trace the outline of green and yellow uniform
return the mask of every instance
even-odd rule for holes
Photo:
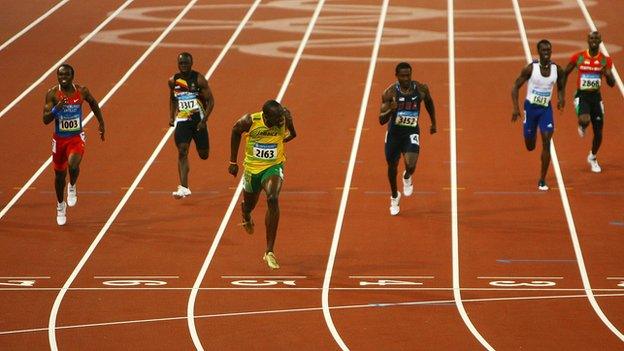
[[[251,113],[252,124],[246,138],[246,143],[244,165],[245,170],[244,175],[244,188],[246,192],[256,192],[261,190],[263,181],[273,175],[279,175],[283,180],[283,164],[286,159],[284,152],[284,145],[283,141],[286,136],[285,124],[269,128],[265,125],[262,112]]]

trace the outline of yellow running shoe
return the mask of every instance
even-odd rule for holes
[[[263,259],[267,264],[269,268],[274,269],[279,269],[280,267],[275,256],[273,252],[268,252],[264,254]]]

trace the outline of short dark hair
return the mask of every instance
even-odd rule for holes
[[[398,74],[401,69],[410,69],[411,72],[412,68],[409,63],[405,62],[401,62],[396,66],[395,71],[395,75],[399,75]]]
[[[264,115],[271,115],[275,113],[281,107],[280,103],[275,100],[267,100],[264,104],[262,110]]]
[[[190,58],[191,62],[193,62],[193,58],[191,54],[187,52],[183,52],[178,55],[178,59],[185,56]]]
[[[536,46],[539,51],[539,49],[540,45],[545,44],[546,44],[552,47],[552,45],[549,40],[544,39],[540,40],[537,44],[537,46]]]
[[[70,65],[66,63],[62,63],[57,69],[57,73],[61,68],[65,68],[69,70],[70,70],[72,77],[74,76],[74,68]]]

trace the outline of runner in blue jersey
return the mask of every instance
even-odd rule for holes
[[[405,170],[402,175],[404,195],[411,196],[413,192],[412,174],[414,173],[420,149],[420,130],[419,125],[420,105],[423,101],[431,121],[430,134],[436,133],[435,107],[428,86],[411,79],[412,69],[407,62],[400,62],[395,69],[395,74],[397,81],[389,86],[383,93],[379,119],[381,125],[388,123],[385,144],[385,154],[388,167],[388,175],[391,191],[390,211],[391,215],[399,215],[401,194],[397,189],[397,182],[398,164],[402,153],[404,157]]]
[[[192,70],[193,59],[190,53],[184,52],[178,55],[178,64],[179,72],[170,78],[168,82],[170,93],[170,103],[169,126],[175,126],[175,141],[178,151],[178,168],[180,184],[172,194],[174,198],[180,199],[192,194],[188,185],[188,176],[189,170],[188,153],[191,140],[194,140],[199,157],[205,161],[209,155],[209,139],[207,125],[208,118],[214,106],[214,99],[205,77],[196,71]]]
[[[536,133],[539,125],[542,142],[541,165],[541,171],[537,189],[544,191],[549,189],[545,179],[550,162],[550,146],[554,128],[553,112],[551,107],[552,89],[555,84],[557,85],[558,109],[562,110],[565,102],[563,85],[565,79],[562,68],[558,65],[550,61],[552,50],[552,44],[547,40],[543,39],[537,45],[539,59],[524,67],[514,84],[511,92],[513,105],[512,122],[516,121],[519,116],[518,96],[520,87],[528,80],[527,95],[524,104],[525,118],[523,123],[525,146],[530,152],[536,148]]]

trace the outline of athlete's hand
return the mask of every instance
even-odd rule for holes
[[[230,164],[228,168],[228,172],[235,177],[236,177],[239,169],[238,165],[235,163],[230,162]]]
[[[565,101],[564,99],[560,99],[559,101],[558,99],[557,107],[559,111],[563,111],[565,105]]]
[[[174,119],[170,119],[169,121],[169,125],[170,127],[174,127],[175,126]]]
[[[519,111],[514,111],[513,110],[512,115],[511,121],[513,122],[517,121],[518,118],[520,114]]]
[[[435,134],[437,132],[437,128],[435,124],[432,124],[430,128],[430,134]]]
[[[398,105],[396,100],[396,96],[394,96],[391,101],[390,104],[390,110],[394,111],[395,110],[397,109]]]
[[[207,120],[203,120],[199,122],[197,126],[197,131],[204,130],[207,128],[206,121]]]
[[[102,141],[105,141],[105,128],[104,124],[99,124],[99,131],[100,137]]]

